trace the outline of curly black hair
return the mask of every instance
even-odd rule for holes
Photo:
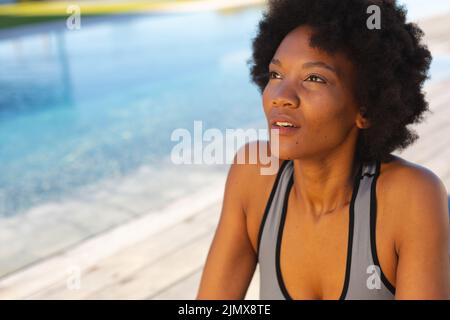
[[[268,66],[278,47],[286,35],[298,26],[307,25],[315,31],[309,44],[330,54],[342,51],[353,63],[356,69],[356,86],[355,95],[362,115],[369,120],[370,127],[360,131],[356,147],[355,157],[362,161],[378,160],[385,162],[391,160],[391,151],[404,149],[418,138],[418,134],[406,126],[422,121],[424,112],[429,110],[422,88],[425,80],[429,78],[428,71],[432,58],[427,46],[422,43],[423,31],[414,23],[406,23],[407,9],[392,0],[269,0],[268,5],[261,18],[256,35],[252,40],[252,57],[247,62],[250,67],[251,81],[258,86],[261,94],[269,79]],[[371,14],[367,10],[370,5],[376,5],[380,8],[381,28],[370,29],[367,25],[367,20]]]

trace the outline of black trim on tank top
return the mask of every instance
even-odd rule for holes
[[[371,177],[375,176],[375,174],[368,173],[364,173],[363,176],[364,178],[364,176]]]
[[[280,178],[283,171],[289,161],[287,160],[283,160],[282,164],[281,164],[279,169],[271,191],[270,195],[266,204],[265,210],[263,216],[262,221],[260,225],[258,233],[257,248],[257,261],[259,261],[260,244],[262,236],[263,229],[270,209],[272,204],[273,199],[276,191],[277,190]]]
[[[381,162],[378,160],[376,163],[376,172],[372,182],[371,188],[370,201],[370,240],[372,257],[375,264],[380,270],[380,274],[381,280],[388,290],[395,296],[395,288],[386,277],[380,265],[377,253],[376,244],[376,217],[377,213],[376,192],[376,188],[377,180],[380,174]]]
[[[293,182],[294,173],[292,170],[292,175],[290,176],[288,184],[286,188],[284,198],[278,233],[277,238],[275,259],[276,267],[276,273],[279,286],[285,299],[289,300],[293,300],[289,294],[286,288],[282,277],[280,263],[280,253],[282,236],[283,232],[287,209],[288,200],[290,192]]]
[[[348,239],[347,249],[346,268],[343,287],[339,300],[344,300],[347,294],[350,277],[351,262],[353,242],[354,224],[354,206],[359,189],[360,181],[362,178],[363,163],[360,163],[358,171],[354,181],[351,200],[349,210],[349,216]],[[288,300],[293,300],[286,287],[282,276],[280,262],[280,255],[282,238],[287,212],[287,208],[290,191],[293,184],[293,171],[286,189],[278,234],[276,248],[275,261],[278,284],[283,295]]]
[[[355,204],[357,195],[359,191],[360,183],[361,179],[363,178],[362,174],[364,163],[360,163],[360,166],[357,175],[355,179],[352,193],[352,197],[350,205],[349,218],[348,244],[347,251],[347,259],[345,277],[344,284],[339,300],[345,300],[348,290],[350,279],[351,266],[352,256],[354,228],[354,215],[355,217],[354,208]]]

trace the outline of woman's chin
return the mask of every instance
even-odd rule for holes
[[[292,149],[294,148],[285,146],[287,147],[280,146],[278,151],[278,155],[277,153],[273,153],[280,159],[285,160],[290,160],[294,159],[299,158],[301,157],[301,153],[299,152],[298,148]]]

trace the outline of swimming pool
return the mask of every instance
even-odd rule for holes
[[[170,133],[177,128],[191,128],[194,120],[204,120],[204,126],[222,129],[240,127],[253,123],[263,123],[263,113],[257,88],[249,84],[248,69],[245,62],[250,56],[250,42],[261,14],[261,7],[224,14],[215,12],[168,16],[142,16],[108,19],[82,26],[81,30],[74,31],[66,30],[63,25],[9,39],[0,39],[0,88],[0,212],[0,216],[14,215],[37,204],[69,196],[81,187],[107,178],[124,176],[144,164],[149,165],[156,164],[167,158],[173,145],[170,140]],[[450,57],[443,56],[433,61],[432,74],[437,79],[448,76]],[[417,12],[423,12],[415,6]]]
[[[193,120],[202,119],[205,126],[219,128],[233,128],[259,119],[263,116],[256,88],[249,86],[245,60],[250,56],[249,39],[258,18],[259,10],[247,10],[230,14],[206,13],[178,16],[144,17],[132,17],[97,23],[73,32],[61,30],[35,34],[0,42],[0,59],[2,63],[0,82],[2,89],[0,96],[0,192],[3,203],[0,215],[10,215],[42,201],[62,197],[78,187],[106,177],[125,175],[144,163],[159,162],[162,157],[170,153],[171,146],[170,135],[175,128],[191,128]]]

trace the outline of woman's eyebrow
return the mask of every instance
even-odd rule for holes
[[[282,65],[281,61],[277,60],[279,59],[273,58],[270,63],[273,64],[277,65],[281,67],[282,67]]]
[[[324,62],[320,61],[311,61],[313,62],[308,62],[303,64],[303,68],[320,67],[325,68],[333,72],[337,75],[339,75],[338,74],[337,70],[333,67],[329,65]]]
[[[319,67],[325,68],[333,72],[337,75],[339,75],[336,69],[329,65],[324,62],[320,61],[310,61],[312,62],[308,62],[304,63],[302,67],[304,68]],[[271,61],[271,64],[274,64],[279,66],[282,67],[282,65],[281,61],[275,58],[274,57]]]

